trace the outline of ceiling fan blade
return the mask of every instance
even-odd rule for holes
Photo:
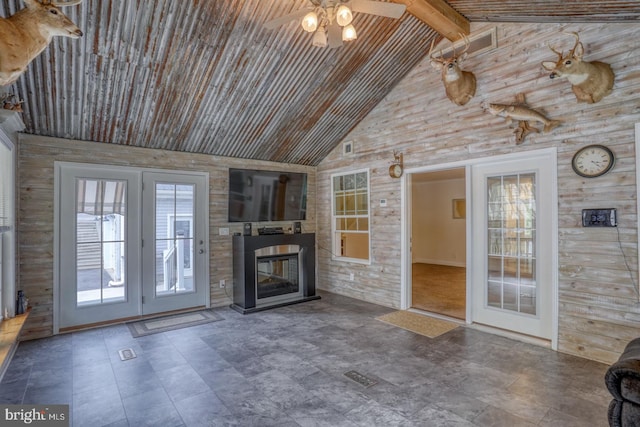
[[[328,45],[331,48],[336,48],[342,46],[343,43],[342,38],[342,28],[338,24],[334,22],[327,27]]]
[[[351,0],[351,9],[356,12],[371,14],[391,18],[400,18],[406,9],[405,4],[390,3],[371,0]]]
[[[293,20],[298,20],[304,17],[308,13],[311,8],[304,8],[293,12],[273,19],[264,23],[264,27],[269,30],[274,29],[289,22]]]

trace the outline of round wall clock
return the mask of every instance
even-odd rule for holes
[[[583,177],[590,178],[598,177],[604,175],[614,166],[615,158],[613,152],[605,146],[601,145],[589,145],[578,150],[574,155],[572,161],[572,167],[575,173]]]
[[[392,164],[389,168],[389,175],[393,178],[399,178],[401,177],[403,172],[403,168],[401,164]]]

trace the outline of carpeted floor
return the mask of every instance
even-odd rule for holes
[[[199,325],[216,321],[223,319],[220,316],[211,310],[200,310],[202,311],[191,312],[132,322],[126,323],[134,338],[162,332],[169,331]]]
[[[427,337],[434,338],[454,329],[459,325],[455,323],[407,311],[396,311],[375,318],[381,321]]]

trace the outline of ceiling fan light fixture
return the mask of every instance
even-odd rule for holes
[[[341,4],[336,10],[336,21],[340,26],[344,27],[351,24],[353,17],[351,9],[345,4]]]
[[[305,15],[302,20],[301,25],[304,30],[308,32],[315,32],[318,27],[318,15],[313,11]]]
[[[327,37],[325,29],[322,26],[317,29],[318,30],[314,33],[312,41],[312,45],[318,47],[326,47],[327,45]]]
[[[355,27],[350,24],[346,26],[345,25],[342,31],[342,40],[346,42],[347,41],[351,41],[357,39],[357,33]]]

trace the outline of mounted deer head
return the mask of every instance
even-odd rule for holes
[[[558,55],[557,62],[549,61],[542,62],[542,67],[546,70],[551,72],[550,79],[566,77],[572,85],[572,89],[576,97],[579,102],[596,103],[612,91],[614,80],[614,74],[609,64],[597,61],[589,62],[583,61],[584,48],[577,33],[572,33],[576,40],[575,44],[566,56],[549,46],[552,51]]]
[[[40,1],[34,0],[23,0],[27,7],[20,10],[8,18],[0,18],[0,85],[9,85],[16,81],[33,59],[39,55],[51,42],[53,36],[62,36],[76,39],[83,35],[82,31],[66,16],[60,11],[59,7],[70,6],[78,4],[83,0],[56,1],[44,0]]]
[[[433,67],[441,71],[441,78],[444,85],[447,97],[457,105],[464,105],[474,97],[476,89],[476,79],[473,73],[461,70],[460,65],[466,58],[470,44],[466,36],[460,35],[464,38],[465,44],[465,49],[457,55],[454,47],[452,57],[445,59],[442,55],[442,51],[440,51],[439,57],[432,55],[435,39],[432,42],[431,47],[429,52],[430,62]]]

